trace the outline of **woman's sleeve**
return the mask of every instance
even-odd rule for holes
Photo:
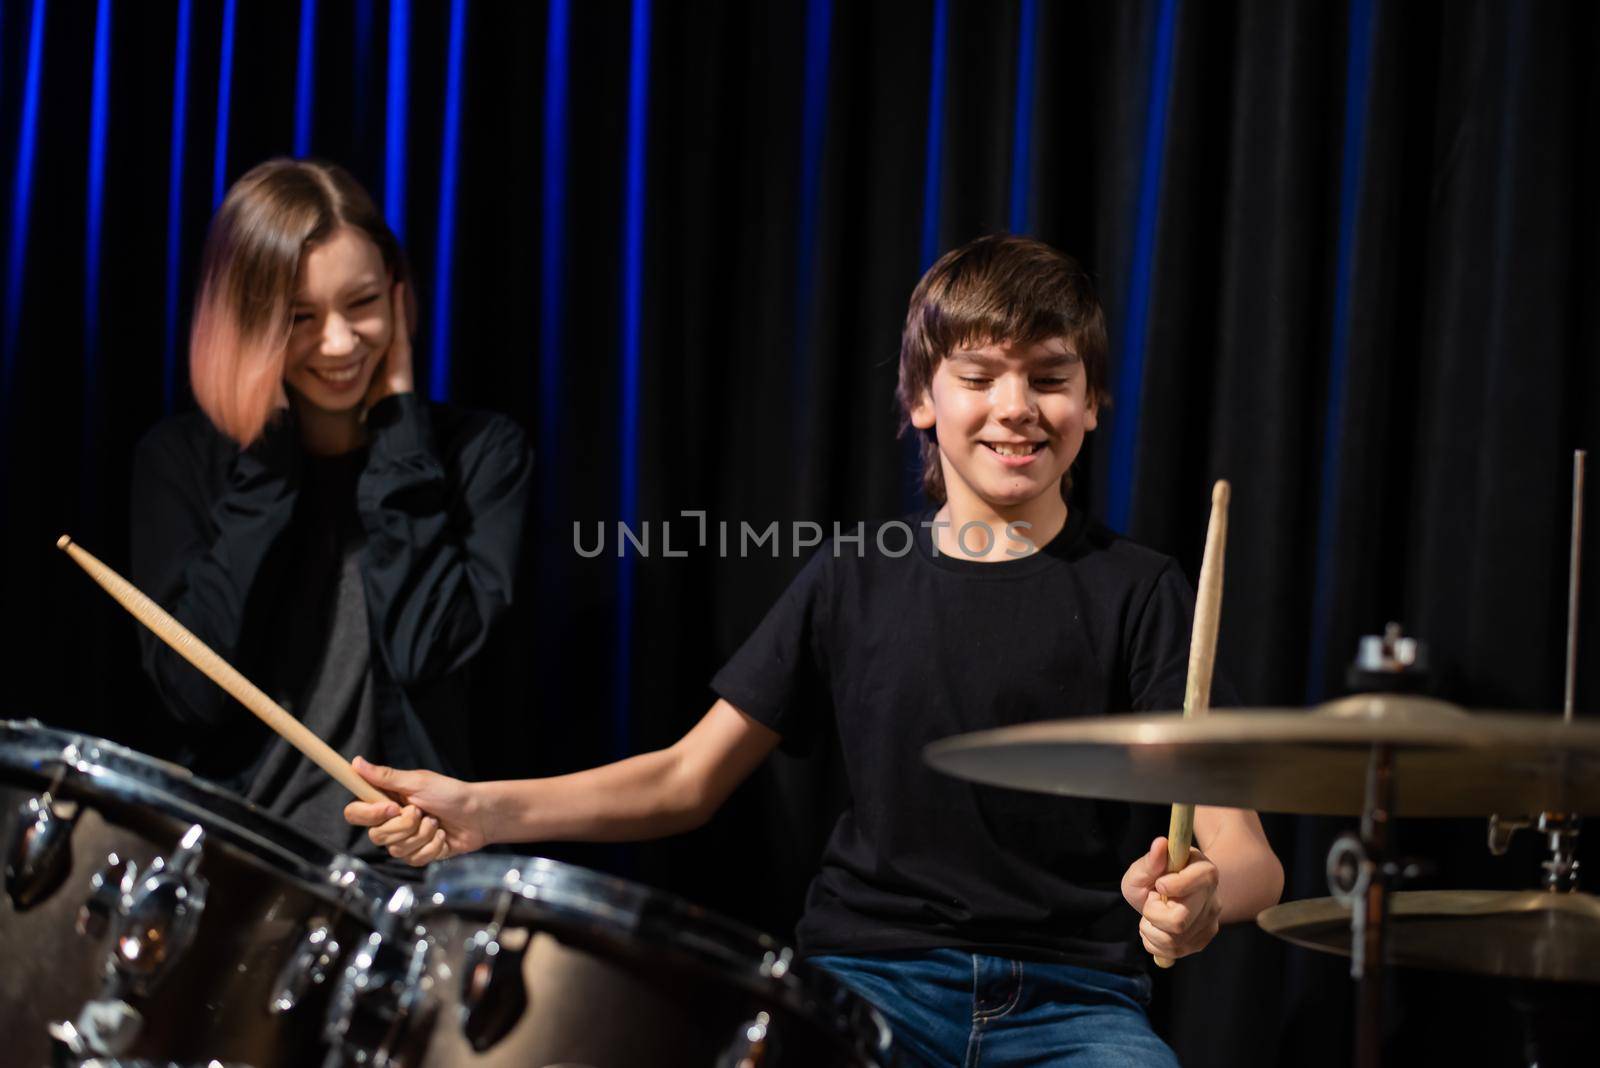
[[[205,456],[171,423],[162,425],[140,442],[132,465],[131,572],[134,583],[223,658],[249,672],[241,660],[249,603],[266,557],[292,518],[298,480],[295,472],[298,450],[291,418],[282,418],[269,428],[262,440],[235,458],[219,498],[207,485]],[[141,662],[174,719],[193,725],[218,726],[244,714],[224,691],[147,630],[140,628]]]
[[[531,484],[532,456],[522,432],[509,420],[495,417],[483,423],[446,465],[438,450],[425,404],[411,393],[379,401],[368,414],[371,453],[358,484],[358,506],[367,536],[365,575],[369,609],[379,643],[394,676],[401,684],[414,684],[441,677],[462,667],[481,649],[495,621],[507,611],[512,599]]]

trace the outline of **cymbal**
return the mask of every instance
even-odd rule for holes
[[[1374,694],[1348,698],[1312,709],[1217,710],[1189,720],[1176,713],[1085,718],[1032,723],[947,738],[926,746],[924,759],[939,771],[978,782],[1057,794],[1153,803],[1192,803],[1290,813],[1354,816],[1362,814],[1368,758],[1375,744],[1390,745],[1393,763],[1394,813],[1402,816],[1477,816],[1554,811],[1582,814],[1600,812],[1600,722],[1567,723],[1552,714],[1472,712],[1432,699]]]
[[[1600,984],[1600,899],[1583,893],[1460,891],[1403,891],[1389,894],[1385,933],[1387,964],[1521,979]],[[1257,921],[1265,931],[1299,946],[1349,957],[1351,910],[1330,897],[1281,904],[1262,912]]]

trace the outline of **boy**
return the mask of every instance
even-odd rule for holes
[[[914,290],[903,336],[898,393],[907,425],[922,435],[925,489],[938,508],[865,540],[862,552],[825,545],[712,683],[720,699],[673,747],[568,776],[470,785],[426,772],[401,772],[357,762],[358,771],[407,804],[349,804],[346,815],[397,856],[419,865],[496,841],[627,840],[675,833],[701,824],[777,744],[802,740],[831,712],[836,720],[852,798],[832,833],[797,932],[800,952],[886,1013],[901,1048],[932,1064],[1176,1065],[1171,1052],[1149,1028],[1143,952],[1177,959],[1204,948],[1222,922],[1246,920],[1278,900],[1283,874],[1254,813],[1201,807],[1195,815],[1200,852],[1182,873],[1166,875],[1166,840],[1158,838],[1124,869],[1135,819],[1132,806],[977,786],[932,772],[920,759],[924,744],[951,735],[1045,718],[1179,707],[1184,689],[1192,596],[1176,563],[1101,528],[1065,502],[1069,470],[1105,401],[1105,319],[1085,273],[1071,259],[1029,238],[982,238],[939,259]]]

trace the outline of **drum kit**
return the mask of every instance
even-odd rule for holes
[[[8,1042],[0,1062],[33,1068],[363,1065],[423,1068],[470,1066],[729,1068],[881,1068],[892,1063],[890,1030],[876,1010],[802,963],[781,943],[664,893],[553,860],[481,854],[435,863],[421,884],[403,882],[328,851],[247,802],[179,767],[113,743],[28,722],[0,722],[0,809],[6,845],[0,940],[0,1029]]]

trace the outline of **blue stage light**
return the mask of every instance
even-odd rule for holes
[[[90,134],[88,150],[85,263],[84,332],[85,381],[88,395],[92,397],[98,368],[100,284],[104,205],[112,14],[111,0],[98,0],[93,51]]]
[[[567,156],[568,93],[570,13],[568,0],[551,0],[548,11],[543,126],[543,170],[541,176],[539,342],[539,458],[543,472],[544,514],[553,514],[556,503],[552,459],[558,452],[562,354]]]
[[[162,388],[163,412],[171,414],[176,404],[179,339],[179,308],[184,152],[187,116],[187,98],[191,45],[192,0],[178,0],[169,158],[165,276],[163,315],[164,331]]]
[[[314,90],[315,38],[317,15],[317,0],[301,0],[296,73],[294,156],[302,158],[310,155]]]
[[[214,142],[212,206],[214,211],[221,204],[226,190],[228,142],[233,74],[236,18],[236,0],[225,0],[221,38],[215,138]]]
[[[12,217],[7,253],[3,390],[3,395],[9,399],[18,346],[35,157],[37,142],[37,123],[43,64],[43,48],[46,6],[43,0],[34,0],[30,15],[24,77],[24,88],[13,184]]]
[[[1035,92],[1036,48],[1039,0],[1022,0],[1019,24],[1010,189],[1009,229],[1014,233],[1027,233],[1031,228],[1030,180],[1031,176],[1031,141]]]
[[[408,55],[410,36],[410,0],[391,0],[388,48],[384,197],[385,218],[391,229],[403,243],[404,238],[406,145],[408,90]]]
[[[620,429],[622,441],[619,502],[621,520],[632,529],[637,527],[638,499],[638,442],[641,316],[642,306],[650,32],[650,0],[633,0],[631,21],[623,247],[623,319]],[[617,684],[613,714],[613,746],[618,757],[628,753],[631,709],[632,620],[634,596],[634,562],[632,554],[623,551],[618,560],[617,649]]]
[[[465,26],[465,0],[452,0],[449,35],[443,143],[433,286],[434,294],[430,354],[430,396],[437,401],[447,399],[450,388],[450,332],[452,301],[453,262],[459,164],[459,135]]]
[[[1125,308],[1124,341],[1120,356],[1115,397],[1119,407],[1112,424],[1107,519],[1112,528],[1126,533],[1130,519],[1134,481],[1137,470],[1138,428],[1153,282],[1164,156],[1175,55],[1177,0],[1162,0],[1156,19],[1148,93],[1137,210]]]
[[[925,164],[921,267],[925,271],[938,256],[941,210],[941,183],[943,160],[943,137],[947,71],[949,0],[935,0],[929,88],[928,123]]]

